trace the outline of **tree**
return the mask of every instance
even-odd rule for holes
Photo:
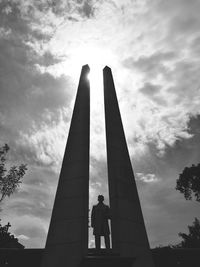
[[[189,234],[179,232],[181,233],[177,234],[184,240],[179,244],[174,247],[185,248],[200,248],[200,222],[196,217],[192,225],[190,226],[188,226],[189,232]]]
[[[8,224],[3,226],[0,223],[0,248],[19,248],[23,249],[24,247],[23,245],[19,243],[17,238],[13,235],[7,231],[10,229],[8,228],[12,226],[11,225],[9,222]]]
[[[193,197],[196,201],[200,201],[200,162],[197,166],[193,165],[190,167],[188,167],[184,168],[183,172],[179,175],[179,177],[176,182],[176,190],[178,190],[182,193],[183,193],[186,200],[191,200]]]
[[[0,194],[1,194],[0,198],[0,202],[2,202],[6,196],[10,197],[10,195],[14,193],[20,184],[22,179],[24,176],[27,169],[27,165],[26,164],[22,164],[18,166],[14,166],[16,165],[10,167],[8,171],[6,168],[6,157],[10,148],[9,147],[6,143],[3,147],[0,147]]]

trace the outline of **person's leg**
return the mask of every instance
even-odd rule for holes
[[[105,245],[106,249],[110,249],[110,239],[109,235],[104,235]]]
[[[100,250],[100,238],[102,238],[98,235],[95,235],[95,246],[97,250]]]

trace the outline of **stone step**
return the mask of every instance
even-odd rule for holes
[[[103,256],[103,255],[116,256],[114,257],[121,255],[118,253],[114,253],[112,249],[102,249],[98,250],[94,249],[88,249],[88,256],[91,256],[89,255],[94,256],[94,255],[97,256]]]
[[[87,255],[83,260],[81,264],[81,267],[131,267],[134,261],[134,258],[127,258],[121,257],[114,255]]]

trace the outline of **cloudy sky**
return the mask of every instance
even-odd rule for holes
[[[194,0],[75,0],[0,0],[0,146],[7,142],[10,147],[9,162],[15,164],[28,163],[28,171],[18,192],[4,202],[1,214],[2,222],[12,224],[11,230],[26,247],[44,248],[61,164],[68,133],[78,81],[82,65],[88,63],[91,68],[91,136],[90,179],[90,207],[96,200],[98,193],[104,194],[108,203],[104,120],[103,113],[102,68],[108,64],[112,69],[127,141],[135,174],[143,212],[151,247],[179,243],[178,232],[187,230],[187,225],[192,223],[195,216],[199,217],[200,203],[185,200],[179,192],[175,190],[176,180],[184,167],[199,163],[200,121],[200,0]],[[90,245],[94,243],[90,237]]]

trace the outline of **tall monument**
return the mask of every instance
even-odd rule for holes
[[[134,176],[127,146],[120,113],[113,79],[111,69],[106,66],[103,71],[104,85],[104,94],[105,114],[106,132],[107,154],[108,176],[109,188],[110,206],[112,214],[111,224],[112,234],[112,244],[114,252],[118,253],[123,257],[136,257],[134,267],[153,267],[152,257],[150,251],[149,244],[145,227],[138,194]]]
[[[48,234],[45,249],[45,253],[42,262],[42,267],[77,267],[82,259],[87,254],[88,246],[88,232],[89,180],[89,139],[90,117],[90,88],[87,76],[89,69],[89,65],[82,66],[82,69],[78,89],[73,112],[67,143],[65,151],[57,190]]]
[[[65,152],[64,156],[55,200],[43,259],[41,267],[81,267],[81,261],[87,255],[88,249],[88,231],[89,165],[90,105],[90,88],[87,76],[90,67],[86,64],[82,69],[76,98]],[[154,267],[151,255],[139,199],[131,163],[126,142],[121,118],[116,94],[111,69],[106,66],[103,71],[104,83],[104,95],[107,151],[109,191],[111,212],[112,251],[118,254],[121,260],[124,258],[135,258],[132,267]]]

